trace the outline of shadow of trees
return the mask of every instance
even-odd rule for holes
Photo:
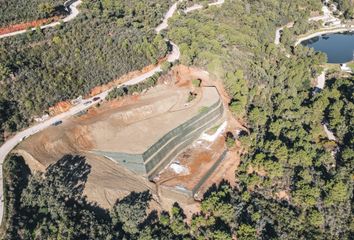
[[[62,185],[71,191],[71,195],[81,196],[88,178],[88,176],[91,171],[91,166],[86,163],[85,157],[79,156],[66,155],[55,163],[50,165],[47,169],[43,177],[52,183],[53,187],[58,187]]]

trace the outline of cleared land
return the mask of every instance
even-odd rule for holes
[[[99,107],[90,108],[88,112],[66,120],[62,125],[51,127],[30,137],[24,141],[16,148],[17,152],[24,156],[32,171],[42,171],[49,165],[55,162],[65,154],[80,155],[85,156],[88,162],[92,167],[85,190],[89,200],[97,202],[102,207],[109,208],[115,201],[133,191],[150,190],[156,198],[157,194],[155,183],[150,182],[144,177],[103,156],[98,156],[96,151],[108,151],[134,153],[142,153],[168,132],[202,112],[205,107],[215,103],[220,96],[214,87],[194,87],[191,82],[195,79],[208,80],[209,76],[205,72],[182,68],[176,68],[167,75],[162,77],[158,86],[140,95],[135,95],[118,100],[104,103]],[[201,167],[205,166],[218,158],[219,148],[216,154],[209,155],[213,159],[202,164]],[[164,203],[160,202],[162,207],[174,196],[168,195],[163,197]],[[189,99],[190,92],[196,93],[196,97]],[[197,177],[203,176],[203,170]]]

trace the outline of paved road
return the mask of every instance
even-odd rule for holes
[[[284,29],[285,28],[292,28],[294,24],[294,22],[289,22],[289,23],[283,26],[276,29],[275,38],[274,43],[277,45],[281,44],[280,43],[281,33]]]
[[[314,33],[297,39],[296,43],[295,41],[295,47],[303,41],[325,34],[331,33],[335,33],[348,31],[353,32],[354,30],[354,26],[350,26],[348,27],[343,24],[337,24],[337,25],[330,27],[324,27],[322,31],[318,31]],[[332,22],[339,21],[341,20],[335,17],[334,17],[332,13],[327,6],[324,5],[322,8],[323,15],[318,16],[314,17],[308,19],[309,23],[311,21],[319,21],[321,20],[325,22]],[[293,27],[293,23],[288,23],[286,26],[280,27],[276,29],[275,38],[274,42],[277,46],[280,42],[281,34],[281,32],[285,27],[289,28]]]
[[[93,101],[93,98],[100,97],[101,99],[105,99],[109,92],[116,88],[122,86],[119,85],[92,97],[84,101],[68,110],[68,111],[55,116],[43,122],[39,123],[24,130],[18,133],[14,136],[5,142],[0,148],[0,163],[1,169],[4,161],[6,157],[14,147],[24,139],[32,135],[49,127],[54,123],[58,121],[62,121],[75,115],[76,114],[89,108],[96,104],[97,102]],[[150,77],[156,73],[162,71],[161,67],[160,65],[146,73],[131,79],[123,84],[126,85],[133,85],[142,81]],[[177,8],[177,2],[171,6],[161,24],[154,30],[158,33],[168,27],[168,19],[173,16]],[[169,43],[172,45],[172,50],[168,56],[167,61],[172,63],[180,58],[180,51],[177,45],[172,42]],[[63,20],[67,22],[70,21],[74,18],[79,14],[77,7],[82,1],[78,1],[70,6],[71,10],[71,14]],[[3,181],[2,170],[0,172],[0,225],[2,221],[3,211]],[[225,0],[220,0],[218,1],[208,5],[218,5],[222,4]],[[46,28],[60,23],[54,23],[42,27]],[[24,33],[20,31],[13,35]],[[87,102],[91,101],[91,103]]]
[[[300,38],[296,41],[295,46],[296,46],[302,42],[302,41],[310,39],[314,37],[322,35],[328,33],[333,33],[345,31],[354,31],[354,27],[346,28],[348,27],[343,26],[337,27],[339,26],[332,28],[327,28],[326,30],[314,33],[304,37]],[[315,17],[308,19],[308,21],[317,21],[321,20],[325,21],[334,20],[332,19],[337,20],[332,15],[328,7],[324,6],[322,9],[323,13],[323,15]],[[285,26],[277,28],[276,30],[274,43],[278,45],[280,44],[281,32],[284,28],[284,27],[288,27],[288,28],[293,26],[294,25],[290,23]],[[325,87],[325,83],[326,79],[325,76],[326,72],[326,68],[317,79],[317,83],[316,87],[322,89]],[[329,130],[325,124],[322,124],[325,132],[329,140],[336,141],[336,138],[333,132]]]
[[[303,41],[319,36],[326,34],[333,33],[350,32],[354,32],[354,26],[352,26],[348,27],[342,24],[340,25],[335,27],[331,27],[324,29],[322,30],[324,31],[319,31],[314,33],[300,38],[296,41],[295,46],[296,46],[302,42]]]
[[[30,127],[18,133],[14,136],[5,142],[0,148],[0,165],[2,169],[3,160],[4,161],[8,153],[19,143],[24,139],[32,135],[49,127],[54,123],[61,120],[62,121],[75,115],[76,114],[89,108],[96,104],[97,102],[93,101],[93,98],[100,97],[101,99],[105,99],[109,92],[113,90],[115,87],[112,88],[92,97],[73,107],[66,112],[62,113],[36,125]],[[125,85],[133,85],[142,81],[152,76],[156,73],[162,71],[161,66],[159,65],[153,69],[148,72],[136,77],[131,79],[123,84]],[[173,47],[171,53],[167,56],[167,61],[172,63],[180,58],[180,52],[178,47],[175,43],[170,42]],[[3,213],[3,180],[2,171],[0,171],[0,224],[1,224]],[[70,21],[77,16],[79,12],[76,7],[76,6],[82,2],[80,1],[73,3],[71,14],[63,20]],[[163,22],[167,23],[168,18],[172,16],[176,9],[177,5],[175,3],[170,9]],[[169,26],[166,24],[161,27],[159,31],[166,29]],[[20,31],[10,36],[24,33]],[[43,26],[44,27],[56,26],[54,24]],[[90,101],[92,102],[88,104],[84,104]]]
[[[155,30],[158,33],[160,33],[162,30],[167,29],[168,25],[168,19],[171,18],[177,9],[178,2],[174,3],[176,4],[173,4],[165,15],[165,16],[161,24],[156,27]],[[182,0],[178,1],[181,2],[181,1]]]
[[[323,124],[323,127],[328,139],[332,141],[336,141],[336,138],[333,132],[328,129],[326,124]]]
[[[188,13],[193,11],[202,9],[203,7],[202,5],[198,4],[194,4],[194,5],[184,10],[184,13]],[[224,0],[218,0],[218,1],[208,4],[208,6],[213,6],[222,5],[224,2]]]
[[[326,73],[326,68],[317,78],[317,83],[316,87],[320,89],[323,89],[325,85],[325,79],[326,81],[325,77]]]
[[[46,25],[41,26],[40,28],[43,29],[54,27],[61,24],[60,23],[61,21],[63,22],[67,22],[71,21],[79,14],[79,10],[77,8],[79,4],[83,1],[79,0],[69,6],[70,10],[70,14],[60,21],[51,23]],[[0,34],[0,39],[3,38],[9,37],[25,33],[29,30],[21,30],[19,31],[13,32],[1,35]],[[33,31],[37,28],[33,28],[31,30]]]

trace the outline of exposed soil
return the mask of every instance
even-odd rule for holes
[[[68,101],[63,101],[56,104],[56,105],[49,108],[49,112],[52,116],[60,113],[68,111],[72,106],[72,104]]]
[[[240,157],[238,152],[234,149],[235,150],[229,150],[226,156],[224,161],[218,166],[214,172],[210,177],[200,189],[199,192],[199,196],[202,197],[204,193],[206,193],[211,186],[220,184],[221,182],[225,180],[230,183],[231,186],[234,187],[236,186],[236,177],[235,172],[240,163]]]
[[[206,173],[213,165],[223,151],[225,141],[223,137],[220,137],[215,143],[211,143],[199,141],[199,140],[192,146],[176,157],[175,161],[185,168],[189,171],[186,173],[178,174],[174,172],[171,168],[167,168],[164,172],[161,173],[159,182],[161,182],[163,186],[175,187],[176,186],[184,187],[185,189],[192,190],[193,188]]]
[[[32,171],[44,171],[46,167],[55,162],[65,154],[80,155],[85,156],[88,164],[92,166],[84,192],[90,201],[94,201],[104,208],[110,208],[118,198],[122,198],[132,191],[140,191],[151,190],[154,200],[149,208],[159,210],[164,209],[169,210],[177,199],[166,196],[157,197],[155,184],[108,159],[94,155],[90,151],[97,146],[97,134],[102,133],[102,137],[107,137],[105,129],[110,128],[109,132],[113,133],[123,126],[121,120],[114,123],[112,118],[117,112],[131,107],[138,108],[140,103],[144,105],[155,102],[159,105],[163,104],[164,99],[172,98],[173,94],[169,92],[185,88],[187,94],[192,91],[197,93],[196,101],[201,98],[202,94],[199,90],[192,86],[192,80],[198,79],[202,80],[202,86],[208,86],[217,85],[219,92],[224,93],[223,86],[211,80],[208,73],[202,70],[183,66],[178,66],[173,68],[171,72],[159,79],[160,85],[156,88],[150,89],[149,93],[157,98],[146,99],[146,93],[107,102],[105,101],[98,107],[90,108],[86,114],[66,120],[63,124],[57,127],[50,127],[44,131],[36,134],[23,141],[15,150],[24,157]],[[178,157],[180,164],[187,166],[190,172],[189,176],[179,176],[167,175],[168,178],[175,178],[166,181],[167,187],[182,183],[188,188],[192,188],[223,152],[225,142],[223,135],[213,143],[192,146],[183,154]],[[225,159],[201,188],[201,192],[205,192],[211,185],[225,179],[231,183],[235,182],[235,170],[239,163],[238,151],[231,150],[227,155]],[[140,71],[132,73],[106,85],[92,90],[91,95],[94,95],[116,84],[122,83],[132,77],[143,73]],[[199,211],[199,203],[193,202],[186,203],[180,202],[187,216],[191,217],[193,213]],[[226,115],[229,129],[233,131],[242,127],[237,121],[233,122],[230,115]],[[62,102],[57,105],[53,112],[64,111],[70,107],[70,102]],[[178,111],[177,105],[185,105],[186,98],[178,102],[169,110]],[[100,122],[101,126],[95,125],[95,134],[91,134],[92,128],[89,126],[96,123]],[[222,94],[224,103],[228,101],[228,96]],[[114,141],[107,139],[107,144],[114,144]],[[133,115],[136,122],[141,117]],[[142,71],[148,71],[152,66]],[[141,116],[146,117],[146,112]],[[125,124],[130,124],[128,120]]]
[[[141,70],[133,71],[126,74],[106,84],[93,88],[87,96],[84,97],[86,98],[91,97],[101,93],[113,87],[121,84],[131,79],[146,73],[150,71],[160,64],[166,60],[166,56],[165,58],[159,59],[157,64],[150,65],[145,67]]]
[[[50,18],[37,20],[29,22],[21,23],[5,27],[1,28],[0,29],[0,35],[1,35],[14,32],[31,28],[37,27],[50,22],[59,20],[60,18],[59,16],[55,16]]]

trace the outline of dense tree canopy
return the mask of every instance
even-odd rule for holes
[[[314,95],[311,83],[322,70],[321,66],[326,60],[325,55],[301,46],[290,48],[293,35],[303,33],[302,21],[308,18],[309,10],[319,9],[320,1],[251,1],[227,1],[219,11],[212,9],[173,19],[169,37],[181,46],[182,56],[182,63],[206,68],[218,78],[224,80],[225,86],[232,98],[230,108],[237,117],[246,121],[251,134],[239,138],[247,153],[242,158],[241,165],[237,171],[238,187],[234,194],[234,205],[237,214],[233,220],[235,226],[233,230],[240,239],[325,239],[348,239],[350,235],[351,209],[353,178],[352,180],[353,166],[349,162],[353,160],[353,138],[352,134],[353,98],[353,79],[348,80],[340,79],[329,82],[324,91]],[[287,32],[290,42],[282,40],[280,47],[273,46],[275,27],[294,20],[294,28]],[[329,128],[339,137],[338,142],[329,141],[323,129],[322,123],[327,123]]]
[[[345,18],[349,19],[353,19],[354,17],[354,2],[351,0],[333,0],[334,3],[337,4],[337,8],[342,12]]]
[[[65,1],[64,0],[60,1],[54,0],[32,0],[28,1],[22,0],[0,0],[0,27],[8,26],[12,24],[16,24],[39,19],[51,17],[51,16],[61,14],[65,14],[65,11],[63,5]]]

